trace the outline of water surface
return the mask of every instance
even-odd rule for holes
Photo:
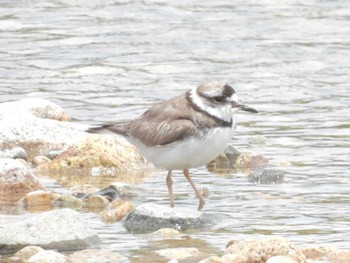
[[[77,122],[88,123],[134,118],[155,102],[172,97],[204,81],[213,79],[226,81],[234,86],[241,100],[260,111],[259,115],[241,114],[237,116],[239,126],[232,142],[239,150],[263,154],[270,159],[270,168],[283,169],[286,174],[285,183],[276,185],[258,185],[249,183],[245,173],[213,174],[204,167],[192,170],[194,180],[198,185],[207,187],[210,191],[204,211],[228,215],[230,219],[208,230],[190,232],[191,240],[203,250],[220,251],[230,239],[248,238],[253,239],[273,235],[282,235],[301,247],[312,245],[329,245],[335,248],[349,248],[350,222],[349,170],[350,142],[349,86],[350,80],[350,2],[345,0],[328,1],[324,0],[240,1],[219,0],[215,1],[96,1],[10,1],[2,0],[0,6],[0,103],[30,97],[47,98],[61,105]],[[161,246],[144,238],[128,234],[121,224],[105,225],[96,215],[87,213],[103,240],[103,247],[126,255],[135,256]],[[160,172],[158,176],[149,177],[139,186],[154,190],[154,194],[147,197],[146,201],[168,205],[165,178],[166,172]],[[176,206],[195,208],[198,203],[190,187],[178,171],[174,176]],[[136,205],[146,200],[135,200]],[[280,162],[291,164],[281,167]],[[167,246],[182,246],[175,243]]]

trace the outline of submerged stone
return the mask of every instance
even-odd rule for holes
[[[218,216],[211,214],[204,213],[193,210],[186,209],[180,208],[172,208],[164,206],[153,204],[145,204],[139,206],[127,215],[123,223],[125,228],[129,231],[135,233],[146,233],[155,231],[162,228],[173,228],[177,230],[181,230],[202,228],[211,226],[219,220]]]
[[[283,171],[279,170],[265,170],[261,173],[254,173],[249,175],[248,177],[248,181],[252,183],[265,184],[279,184],[284,182],[284,180],[285,176]]]

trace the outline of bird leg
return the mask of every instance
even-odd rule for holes
[[[171,175],[172,177],[172,170],[169,170],[168,173],[166,180],[170,199],[170,207],[174,207],[174,200],[172,186],[173,182],[172,179]]]
[[[205,201],[200,192],[196,187],[190,176],[189,171],[188,169],[184,169],[183,171],[184,175],[187,179],[191,185],[196,194],[196,195],[199,199],[200,200],[198,209],[199,211],[202,210],[203,207],[205,203]]]

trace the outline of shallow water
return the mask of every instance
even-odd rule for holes
[[[153,103],[176,95],[206,80],[213,79],[226,81],[234,86],[241,100],[260,111],[259,115],[239,114],[237,132],[232,142],[239,150],[265,154],[270,160],[269,167],[285,170],[286,182],[276,185],[257,185],[248,182],[245,173],[212,174],[204,167],[192,170],[194,180],[198,186],[206,186],[210,192],[204,211],[228,215],[230,219],[209,230],[190,232],[191,237],[201,250],[220,251],[230,239],[248,238],[253,239],[271,235],[282,235],[302,247],[310,245],[329,245],[335,248],[349,248],[350,222],[349,170],[350,152],[349,75],[350,65],[350,2],[345,0],[331,1],[322,0],[244,1],[128,1],[70,1],[6,1],[0,1],[0,102],[11,101],[29,97],[38,97],[50,99],[65,108],[76,122],[91,123],[132,118],[137,116]],[[126,255],[135,256],[160,247],[142,237],[130,235],[120,224],[104,225],[95,214],[86,214],[104,241],[103,247]],[[145,201],[168,205],[165,181],[165,172],[160,172],[158,176],[152,176],[139,186],[155,190]],[[176,206],[195,208],[198,202],[181,174],[177,172],[174,177],[175,182]],[[280,162],[291,164],[281,167]],[[145,200],[134,200],[139,204]]]

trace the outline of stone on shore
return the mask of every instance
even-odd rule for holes
[[[6,197],[15,198],[11,201],[17,201],[29,192],[40,189],[43,189],[43,187],[33,173],[24,165],[16,160],[4,158],[5,159],[0,159],[0,193]]]
[[[28,158],[26,151],[23,148],[19,147],[14,147],[16,148],[6,150],[4,151],[0,151],[0,158],[5,158],[20,159],[27,160]]]
[[[85,263],[89,262],[118,263],[126,263],[131,262],[126,257],[118,253],[106,250],[90,249],[85,249],[87,250],[78,251],[73,253],[68,256],[69,262],[70,263]]]
[[[111,209],[100,213],[101,217],[105,223],[114,223],[122,220],[128,213],[134,209],[133,205],[127,201],[120,199],[111,203]]]
[[[162,228],[173,228],[180,231],[188,229],[195,229],[207,227],[212,226],[215,222],[219,220],[218,216],[213,215],[200,212],[193,210],[178,208],[172,208],[165,206],[153,204],[150,203],[138,206],[131,212],[126,216],[123,222],[125,228],[129,231],[133,233],[146,233],[155,231]]]
[[[306,259],[301,250],[298,249],[292,245],[290,241],[284,238],[280,237],[275,237],[262,240],[233,240],[228,243],[225,252],[226,255],[231,254],[241,260],[244,260],[242,263],[255,262],[266,262],[270,258],[274,256],[286,256],[294,260],[299,263],[306,263]]]
[[[0,228],[0,254],[8,254],[19,250],[27,246],[39,246],[45,249],[52,249],[61,251],[68,250],[73,250],[84,249],[92,246],[96,246],[100,244],[100,240],[95,231],[91,229],[83,217],[76,211],[69,209],[61,209],[42,213],[31,218],[22,220],[19,222],[8,224],[2,224]]]
[[[57,252],[48,250],[42,250],[44,251],[40,251],[29,258],[26,262],[31,263],[68,263],[67,257]]]
[[[180,247],[178,248],[169,248],[157,250],[155,252],[161,256],[170,259],[174,259],[176,260],[189,258],[194,257],[198,257],[200,254],[199,250],[197,248],[191,247]]]
[[[30,160],[36,156],[41,155],[46,155],[49,151],[56,150],[60,150],[73,144],[86,134],[84,131],[86,127],[76,124],[63,121],[70,119],[61,107],[47,100],[33,98],[13,102],[9,102],[0,104],[0,149],[11,149],[15,147],[22,147],[27,153]]]
[[[68,149],[51,162],[42,165],[36,168],[42,171],[48,170],[53,171],[68,171],[75,168],[82,169],[90,169],[93,176],[101,176],[105,175],[110,176],[115,176],[121,173],[125,173],[126,171],[137,170],[148,167],[147,161],[139,153],[136,147],[130,144],[124,139],[122,137],[106,135],[104,136],[96,134],[91,134],[86,136],[76,144]]]

